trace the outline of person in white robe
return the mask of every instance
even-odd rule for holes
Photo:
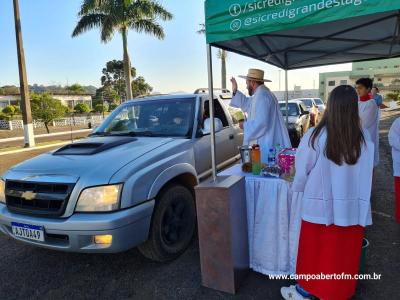
[[[233,95],[230,105],[240,109],[247,114],[247,120],[240,125],[244,132],[243,145],[259,144],[261,149],[261,162],[267,162],[269,150],[279,144],[282,148],[290,148],[291,144],[289,136],[279,105],[278,101],[274,94],[263,84],[271,81],[264,79],[264,71],[256,69],[250,69],[247,76],[239,76],[246,79],[247,89],[250,97],[248,97],[238,90],[238,85],[235,78],[231,78]]]
[[[400,224],[400,117],[395,120],[390,129],[388,137],[389,139],[389,143],[392,148],[393,170],[394,174],[395,188],[395,203],[396,201],[395,208],[395,218],[398,224]]]
[[[369,134],[374,144],[375,149],[374,158],[374,167],[378,166],[379,162],[379,129],[380,113],[375,101],[372,96],[371,91],[373,85],[373,81],[369,78],[362,78],[356,81],[356,86],[357,92],[359,96],[359,113],[361,121],[362,126]]]

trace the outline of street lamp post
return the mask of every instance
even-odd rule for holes
[[[19,6],[18,0],[13,0],[14,11],[15,27],[17,47],[17,51],[19,71],[20,87],[21,103],[21,107],[23,119],[24,131],[24,137],[25,147],[34,147],[35,145],[30,103],[29,92],[27,78],[24,52],[22,36],[21,27],[20,17]]]

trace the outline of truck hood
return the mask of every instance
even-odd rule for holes
[[[12,167],[4,176],[8,179],[28,180],[36,177],[54,178],[58,178],[57,181],[63,178],[71,182],[75,182],[82,176],[89,176],[97,179],[103,183],[107,183],[111,176],[124,166],[146,154],[176,140],[171,138],[134,137],[92,137],[63,147],[57,150],[43,154]]]

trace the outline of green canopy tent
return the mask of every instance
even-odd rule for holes
[[[259,60],[281,68],[285,70],[286,104],[288,100],[288,70],[334,64],[400,57],[400,0],[223,0],[205,0],[205,8],[208,68],[210,99],[213,100],[212,46]],[[215,147],[215,133],[212,121],[211,123],[212,155],[213,176],[216,180]],[[213,104],[210,100],[210,118],[214,117]]]

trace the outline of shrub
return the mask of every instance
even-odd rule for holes
[[[89,106],[87,104],[83,103],[78,103],[74,108],[75,112],[80,113],[89,113],[91,110]]]
[[[113,103],[112,102],[109,106],[109,112],[110,112],[117,108],[119,106],[117,104]]]
[[[100,113],[108,111],[107,106],[103,106],[102,104],[97,104],[96,106],[95,104],[94,110],[95,112]]]
[[[12,105],[7,105],[2,111],[3,113],[7,115],[12,116],[15,114],[15,107]]]

